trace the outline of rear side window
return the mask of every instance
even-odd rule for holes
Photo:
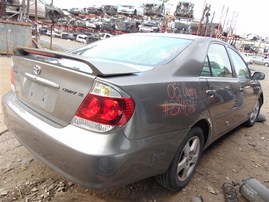
[[[201,75],[202,76],[222,77],[232,77],[232,70],[229,59],[228,55],[224,46],[219,44],[211,44],[208,51],[208,55],[204,63],[203,69]]]
[[[249,70],[247,66],[243,60],[239,55],[238,53],[237,53],[233,50],[229,48],[228,50],[230,55],[231,55],[231,58],[233,62],[234,67],[236,74],[237,77],[240,78],[245,79],[250,78],[250,74]]]
[[[140,35],[127,35],[123,35],[114,37],[94,43],[70,53],[74,54],[81,55],[85,57],[89,57],[112,60],[123,62],[152,66],[159,64],[165,64],[178,54],[193,41],[188,39],[183,39],[171,37],[150,36]]]

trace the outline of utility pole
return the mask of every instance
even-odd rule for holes
[[[37,25],[38,21],[37,8],[37,0],[35,0],[35,39],[37,44],[38,42],[38,23]]]
[[[235,14],[235,12],[233,12],[232,18],[230,22],[227,34],[227,41],[231,40],[230,39],[230,35],[231,36],[233,31],[232,30],[232,25],[234,20]]]
[[[196,35],[200,35],[200,31],[202,22],[204,17],[205,12],[206,0],[204,0],[203,9],[203,11],[201,19],[200,19],[197,31]]]
[[[222,34],[223,28],[222,24],[221,26],[224,11],[225,6],[223,6],[220,18],[217,30],[217,33],[216,38],[220,38]]]
[[[213,20],[215,16],[215,12],[214,10],[213,15],[211,19],[210,26],[210,37],[212,37],[213,33],[213,29],[215,29],[215,27],[213,25]]]
[[[197,35],[204,35],[206,31],[205,29],[203,33],[201,32],[202,28],[202,24],[204,20],[205,16],[206,17],[207,21],[210,15],[210,11],[211,5],[209,4],[205,4],[203,11],[202,16],[200,20],[197,32],[196,36]],[[206,25],[207,27],[207,24]]]
[[[238,16],[238,12],[236,16],[237,17],[235,17],[233,25],[232,30],[235,30],[235,28]]]
[[[225,31],[225,25],[227,17],[229,10],[229,6],[226,11],[225,17],[223,25],[223,31]],[[227,40],[228,39],[224,40],[227,41]]]
[[[27,0],[27,7],[26,12],[26,16],[29,20],[29,12],[30,4],[30,0]]]
[[[52,34],[54,26],[54,19],[53,21],[54,15],[54,10],[53,12],[52,20],[51,29],[50,42],[50,50],[52,50]],[[51,6],[53,6],[53,0],[51,0]]]
[[[207,34],[207,29],[209,21],[210,11],[211,5],[209,5],[208,7],[207,5],[207,10],[205,14],[206,20],[205,28],[204,32],[204,36],[208,35]]]
[[[20,11],[20,21],[22,21],[24,16],[25,16],[25,6],[26,8],[25,0],[22,0],[22,7]]]
[[[0,0],[0,18],[3,18],[6,14],[6,8],[7,4],[6,0]]]

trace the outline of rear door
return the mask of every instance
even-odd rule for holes
[[[237,117],[237,111],[239,103],[238,103],[238,94],[240,90],[238,79],[233,76],[233,72],[232,68],[225,46],[221,44],[211,44],[208,51],[208,55],[205,61],[202,73],[200,78],[202,91],[203,92],[206,104],[211,116],[213,128],[213,135],[217,137],[225,133],[233,127],[238,122]]]

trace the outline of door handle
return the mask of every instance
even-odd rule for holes
[[[206,90],[206,94],[211,96],[216,94],[216,90]]]

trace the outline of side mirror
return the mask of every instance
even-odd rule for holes
[[[252,79],[255,80],[264,80],[265,78],[265,74],[261,72],[254,72],[253,76],[252,74]]]

